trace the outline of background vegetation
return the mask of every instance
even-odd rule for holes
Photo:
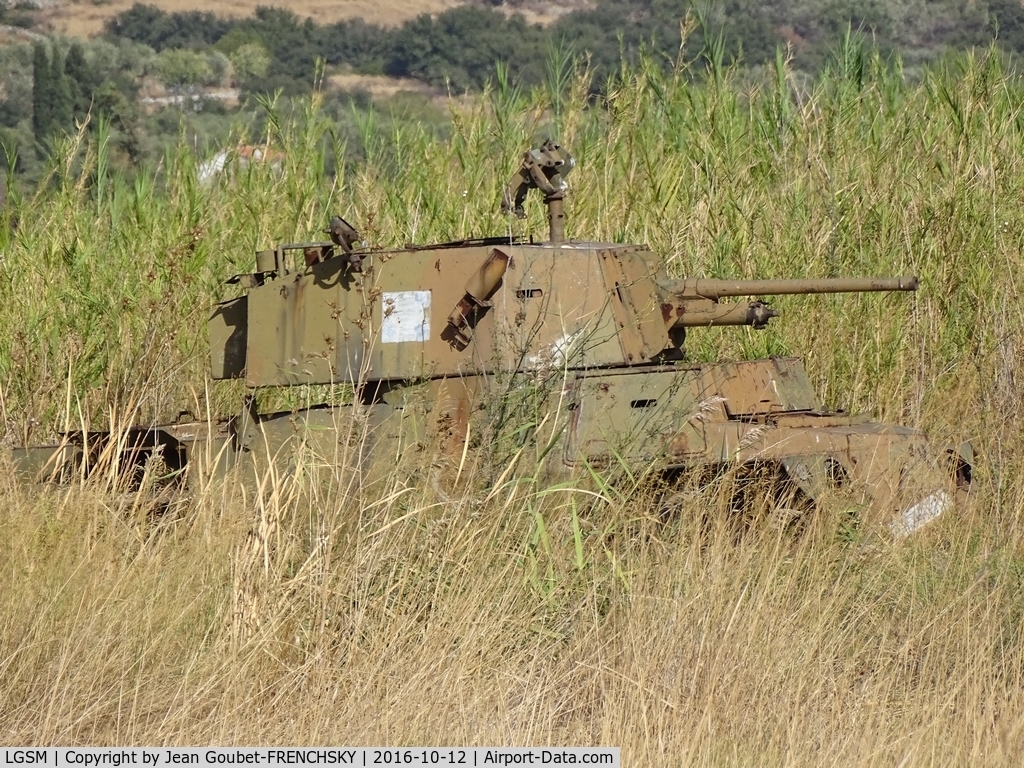
[[[736,543],[714,491],[683,483],[670,509],[628,486],[546,485],[523,465],[469,465],[460,478],[429,451],[410,455],[372,490],[360,488],[344,465],[315,466],[315,457],[251,485],[207,482],[161,517],[147,496],[111,497],[99,483],[71,489],[19,487],[6,458],[0,462],[0,700],[5,701],[0,736],[6,743],[565,743],[622,745],[624,764],[1016,764],[1024,742],[1024,493],[1021,284],[1023,89],[996,51],[954,59],[911,80],[894,61],[847,37],[811,83],[780,55],[759,77],[729,66],[719,47],[667,68],[653,55],[620,70],[592,101],[593,73],[554,59],[537,89],[518,89],[503,78],[475,100],[450,102],[450,135],[441,138],[422,124],[357,117],[357,161],[328,168],[349,150],[318,93],[291,110],[271,102],[238,139],[282,148],[283,165],[253,164],[200,184],[192,143],[167,148],[159,168],[126,176],[110,163],[112,133],[106,121],[56,142],[39,191],[9,194],[0,233],[0,396],[5,445],[46,436],[64,425],[239,411],[243,393],[207,381],[204,324],[210,303],[229,293],[224,277],[250,267],[254,248],[313,236],[334,211],[346,214],[375,246],[513,231],[543,232],[539,206],[522,225],[498,214],[499,193],[523,148],[548,134],[559,135],[580,161],[570,181],[569,236],[650,243],[675,274],[747,277],[916,273],[923,288],[914,296],[790,297],[771,329],[692,333],[689,351],[699,359],[803,353],[816,388],[829,404],[929,428],[937,444],[971,438],[980,452],[972,501],[903,543],[840,528],[840,509],[823,509],[799,542],[766,525]]]
[[[257,111],[257,98],[279,93],[284,99],[301,98],[319,87],[333,103],[327,105],[351,145],[372,98],[361,86],[333,86],[334,78],[358,75],[398,78],[437,95],[478,92],[493,81],[496,63],[501,63],[510,81],[525,89],[543,86],[550,59],[572,52],[588,62],[590,95],[596,97],[624,62],[632,66],[646,56],[665,70],[680,57],[696,61],[705,49],[726,65],[742,66],[756,81],[772,68],[777,51],[783,51],[791,70],[810,81],[820,73],[837,41],[850,31],[864,36],[884,58],[916,80],[925,64],[974,48],[994,46],[1013,68],[1024,47],[1024,10],[1016,0],[984,0],[967,4],[950,0],[914,0],[910,2],[814,0],[734,1],[701,5],[690,0],[599,0],[562,14],[548,26],[527,23],[517,11],[528,9],[525,0],[478,0],[432,15],[424,14],[392,27],[351,19],[327,23],[279,7],[261,6],[247,19],[200,11],[171,12],[140,3],[110,18],[100,38],[72,41],[56,36],[38,37],[32,47],[45,49],[48,67],[40,70],[41,53],[22,41],[0,46],[0,68],[7,73],[0,91],[0,142],[17,160],[18,179],[32,187],[41,178],[54,134],[72,133],[85,112],[105,117],[111,130],[110,163],[128,172],[160,162],[165,144],[185,132],[196,147],[215,151]],[[378,112],[429,122],[442,133],[450,128],[443,112],[423,94],[378,102]],[[36,30],[45,14],[15,2],[0,3],[0,24]],[[64,78],[71,89],[59,89]]]
[[[687,0],[597,0],[589,8],[570,11],[548,26],[528,25],[522,17],[495,9],[501,2],[456,7],[433,16],[424,14],[394,29],[352,20],[321,26],[282,9],[261,7],[251,19],[225,19],[203,12],[171,13],[140,4],[111,20],[107,34],[143,43],[159,51],[165,48],[214,48],[228,52],[247,42],[264,46],[273,61],[266,81],[252,84],[264,90],[271,86],[309,91],[312,65],[318,56],[331,65],[347,65],[358,71],[416,78],[460,92],[468,88],[479,89],[492,76],[494,60],[505,61],[514,77],[525,86],[537,85],[543,80],[546,51],[560,44],[570,44],[589,55],[597,84],[617,70],[623,57],[634,63],[644,49],[659,59],[675,60],[681,44],[680,21],[696,10],[705,26],[686,37],[685,52],[692,57],[705,47],[705,35],[718,41],[727,57],[754,67],[772,62],[777,47],[794,46],[794,68],[813,73],[821,69],[834,42],[850,27],[869,36],[884,56],[897,51],[913,67],[951,51],[996,42],[1002,51],[1024,53],[1024,9],[1012,0],[965,4],[948,0],[920,0],[910,3],[785,0],[762,2],[743,0],[703,5]]]

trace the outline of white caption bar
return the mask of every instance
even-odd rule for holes
[[[1,747],[4,766],[62,768],[120,768],[124,766],[175,766],[179,765],[228,766],[497,766],[548,765],[584,765],[620,768],[620,748],[590,748],[426,747],[390,748],[383,747],[263,748],[167,748],[159,747],[105,748],[23,748]]]

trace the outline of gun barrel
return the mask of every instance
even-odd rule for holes
[[[702,298],[716,301],[721,298],[746,296],[845,293],[850,292],[917,291],[918,279],[915,275],[890,278],[843,278],[771,280],[729,280],[686,278],[671,285],[670,292],[681,298]]]

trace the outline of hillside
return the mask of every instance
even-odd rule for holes
[[[310,17],[323,24],[349,18],[361,17],[370,22],[385,25],[396,25],[421,13],[436,13],[460,4],[460,0],[394,0],[386,4],[365,0],[296,0],[285,5],[301,17]],[[101,31],[106,21],[130,8],[137,0],[110,0],[101,4],[88,0],[64,0],[63,4],[45,10],[42,15],[47,25],[58,33],[79,37],[91,36]],[[200,0],[153,0],[148,3],[168,12],[215,10],[221,16],[250,17],[257,6],[269,4],[263,0],[223,0],[211,8],[211,4]]]
[[[369,23],[387,26],[396,26],[423,13],[438,13],[455,6],[467,4],[466,0],[392,0],[384,4],[371,0],[297,0],[289,3],[278,3],[303,18],[309,17],[321,24],[332,23],[340,20],[361,18]],[[130,8],[139,0],[106,0],[101,3],[94,0],[58,0],[39,4],[46,6],[40,14],[41,19],[49,30],[73,37],[88,37],[100,33],[106,21]],[[215,4],[198,0],[151,0],[147,3],[167,12],[213,11],[222,16],[250,17],[258,6],[279,4],[261,0],[223,0]],[[548,22],[557,17],[559,9],[585,4],[564,0],[536,0],[509,4],[518,6],[513,10],[523,13],[529,21]]]

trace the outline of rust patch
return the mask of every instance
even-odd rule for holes
[[[685,432],[681,432],[672,440],[668,447],[669,454],[675,456],[682,456],[690,453],[689,440]]]

